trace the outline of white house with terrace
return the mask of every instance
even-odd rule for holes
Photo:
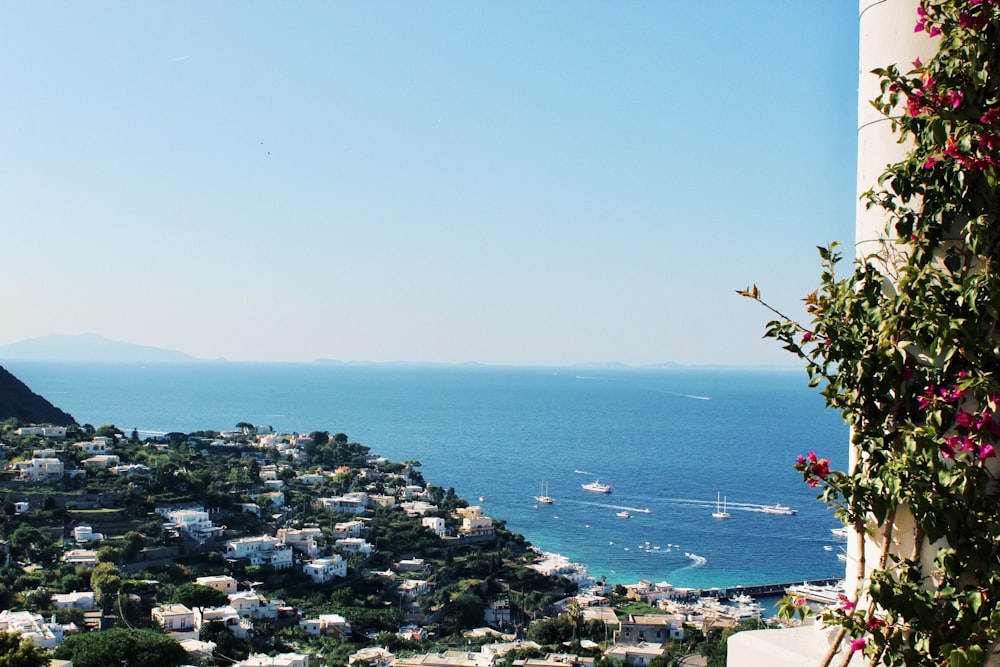
[[[303,571],[314,583],[321,584],[327,583],[337,578],[345,578],[347,575],[347,564],[343,557],[339,555],[332,555],[334,556],[316,559],[303,565]]]
[[[319,549],[316,538],[322,537],[322,530],[317,527],[308,527],[300,529],[286,529],[282,528],[277,531],[277,538],[287,545],[311,557],[316,557],[319,553]]]
[[[74,623],[65,625],[46,621],[41,615],[30,611],[19,611],[3,610],[0,614],[0,631],[19,634],[23,637],[31,640],[36,647],[51,649],[59,645],[66,633],[78,630]]]
[[[276,538],[268,536],[255,536],[226,541],[226,547],[225,558],[232,560],[248,560],[250,564],[255,566],[270,565],[277,570],[287,569],[293,567],[294,563],[293,549]]]

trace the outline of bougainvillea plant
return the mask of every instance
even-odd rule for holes
[[[830,461],[820,453],[804,452],[794,465],[844,523],[881,549],[875,559],[870,549],[857,553],[858,594],[825,612],[823,621],[840,629],[826,662],[861,653],[871,665],[985,665],[1000,644],[1000,496],[997,451],[1000,446],[1000,257],[1000,0],[920,0],[913,29],[938,43],[938,52],[928,61],[876,70],[882,93],[871,103],[885,116],[900,142],[912,147],[904,160],[889,166],[863,199],[888,217],[887,238],[878,251],[856,260],[848,276],[835,273],[842,258],[836,244],[819,250],[823,267],[820,287],[804,300],[811,321],[799,324],[765,302],[756,286],[739,291],[777,314],[765,332],[803,360],[811,382],[850,425],[854,461]]]

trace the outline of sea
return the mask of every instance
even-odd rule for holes
[[[82,424],[114,424],[125,431],[159,432],[232,429],[239,422],[266,424],[284,433],[339,432],[394,461],[418,460],[426,482],[449,488],[544,551],[559,554],[586,566],[593,577],[624,584],[646,580],[702,589],[790,582],[845,576],[842,546],[830,531],[840,523],[793,467],[796,456],[814,451],[840,469],[847,465],[849,431],[799,369],[500,367],[478,365],[205,363],[153,364],[69,363],[5,360],[4,367]],[[609,495],[586,492],[582,485],[597,481],[614,487]],[[779,504],[795,510],[795,514],[772,514],[761,510]],[[722,498],[730,519],[712,518]],[[534,500],[544,490],[555,500],[550,506]]]

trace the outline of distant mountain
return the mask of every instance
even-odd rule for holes
[[[85,361],[108,362],[188,362],[199,360],[182,352],[111,340],[92,333],[73,335],[49,335],[0,346],[0,360],[37,361]]]
[[[0,420],[14,418],[21,424],[50,424],[60,426],[69,426],[77,423],[71,415],[52,405],[49,401],[33,392],[26,385],[4,368],[0,366]]]

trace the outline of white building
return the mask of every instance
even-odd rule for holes
[[[264,598],[254,591],[241,591],[229,594],[230,606],[234,608],[241,617],[246,617],[266,619],[274,619],[279,616],[278,607],[275,603]]]
[[[232,664],[232,667],[309,667],[309,656],[295,653],[286,653],[273,656],[268,656],[265,654],[252,654],[246,660]]]
[[[64,472],[64,465],[62,461],[56,458],[33,458],[29,461],[15,463],[14,467],[19,473],[21,481],[40,482],[62,479]]]
[[[334,556],[316,559],[303,565],[303,572],[312,579],[315,583],[320,584],[327,583],[339,577],[343,578],[347,576],[347,564],[343,557],[339,555],[332,555]]]
[[[111,447],[107,438],[100,437],[102,438],[96,438],[88,442],[84,442],[76,443],[76,446],[81,449],[86,453],[90,455],[108,454],[111,450]]]
[[[431,503],[421,500],[417,500],[415,501],[407,501],[400,503],[400,506],[408,516],[422,516],[429,512],[435,511],[439,508]]]
[[[336,614],[321,614],[318,618],[312,619],[304,619],[300,620],[299,625],[309,634],[315,636],[322,636],[342,637],[350,633],[350,625],[344,616]]]
[[[364,514],[367,508],[367,497],[362,494],[363,497],[358,497],[354,495],[348,495],[336,497],[328,497],[318,498],[314,504],[318,507],[342,514],[357,516]]]
[[[102,533],[95,533],[91,526],[86,526],[83,525],[74,527],[74,540],[77,542],[82,542],[101,541],[104,537]]]
[[[306,554],[311,557],[315,557],[319,552],[318,544],[315,538],[322,537],[322,530],[317,527],[309,527],[301,529],[279,529],[277,532],[277,538],[286,544]]]
[[[41,615],[28,611],[17,611],[3,610],[0,614],[0,631],[19,634],[26,638],[30,639],[35,646],[50,649],[58,646],[61,642],[65,633],[77,629],[74,624],[64,625],[46,621]]]
[[[16,430],[17,435],[36,435],[49,438],[62,439],[66,437],[67,428],[62,426],[32,426],[28,427],[21,427]]]
[[[156,508],[156,512],[165,518],[171,524],[179,530],[199,540],[203,540],[222,532],[222,528],[214,526],[208,512],[203,509],[182,509]]]
[[[365,662],[371,667],[387,667],[393,663],[395,659],[395,655],[381,647],[366,647],[349,656],[348,665],[355,665],[359,662]]]
[[[83,567],[95,567],[97,563],[97,554],[95,550],[79,549],[68,550],[64,553],[63,560],[65,564]]]
[[[372,549],[372,545],[367,542],[362,538],[344,538],[335,540],[335,546],[341,549],[343,554],[348,555],[360,555],[367,558],[371,555]]]
[[[71,609],[93,610],[97,608],[95,593],[92,591],[73,592],[64,594],[52,594],[51,599],[53,604],[56,608]]]
[[[112,454],[99,454],[83,460],[81,463],[85,468],[110,468],[116,466],[120,463],[120,457]]]
[[[194,580],[196,584],[208,587],[228,595],[236,592],[238,588],[237,581],[232,577],[228,575],[211,575],[207,576],[198,577]]]
[[[355,520],[345,522],[339,522],[334,525],[333,532],[334,539],[345,538],[357,538],[362,536],[364,525],[363,521]]]
[[[558,554],[544,553],[538,562],[528,566],[544,575],[554,577],[565,577],[580,586],[585,585],[589,580],[589,573],[585,566],[571,562],[567,557]]]
[[[413,599],[430,594],[431,590],[429,582],[417,579],[408,579],[400,582],[397,589],[400,596],[406,599]]]
[[[223,624],[237,639],[246,638],[252,626],[249,621],[242,619],[234,607],[227,605],[227,606],[206,608],[197,607],[193,610],[195,629],[200,633],[204,626],[214,622]]]
[[[293,549],[276,538],[268,536],[256,536],[236,539],[226,542],[225,558],[236,560],[247,559],[252,566],[270,565],[277,570],[290,569],[294,563]]]
[[[440,537],[444,538],[447,534],[446,521],[441,517],[423,517],[421,520],[421,525],[430,530]]]
[[[156,622],[167,632],[171,632],[193,630],[195,627],[195,619],[194,612],[186,606],[181,604],[170,604],[156,607],[151,610],[151,618]]]

